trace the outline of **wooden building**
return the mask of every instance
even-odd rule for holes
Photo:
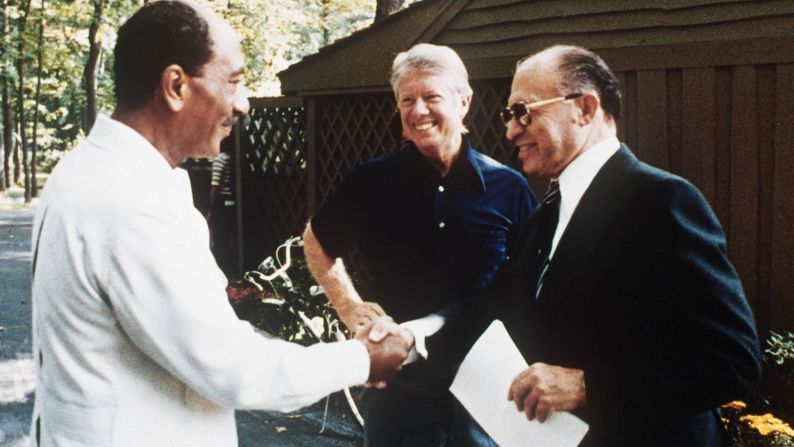
[[[618,76],[624,101],[619,135],[643,161],[686,177],[698,186],[714,208],[726,232],[730,256],[741,277],[763,338],[769,330],[794,330],[794,96],[794,2],[787,0],[678,0],[656,1],[622,0],[424,0],[322,50],[280,73],[283,92],[292,98],[253,101],[253,119],[247,131],[269,183],[277,239],[300,232],[305,221],[355,163],[396,148],[399,135],[393,96],[387,81],[394,54],[422,41],[449,46],[458,51],[468,68],[475,94],[466,122],[476,147],[510,164],[513,152],[496,112],[504,106],[517,59],[557,43],[581,45],[601,55]],[[537,190],[541,180],[530,179]],[[289,144],[273,144],[274,138]]]

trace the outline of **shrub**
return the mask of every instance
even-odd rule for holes
[[[791,384],[794,380],[794,332],[787,332],[783,334],[779,334],[775,332],[770,332],[770,336],[767,342],[767,348],[764,352],[764,358],[766,362],[774,364],[779,373]]]
[[[734,401],[721,406],[722,419],[731,441],[731,446],[736,447],[794,447],[794,431],[789,424],[769,413],[759,414],[745,414],[748,405],[742,401]]]

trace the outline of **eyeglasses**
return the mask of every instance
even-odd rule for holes
[[[508,126],[511,120],[515,118],[521,126],[527,126],[532,123],[531,111],[534,109],[556,103],[577,98],[582,96],[582,93],[572,93],[567,95],[544,100],[537,101],[531,103],[517,102],[510,106],[505,108],[501,112],[501,118],[505,126]]]

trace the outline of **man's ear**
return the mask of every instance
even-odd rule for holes
[[[579,100],[580,108],[580,124],[584,125],[592,123],[600,106],[600,99],[595,93],[585,93]]]
[[[470,94],[469,96],[463,97],[461,98],[462,112],[462,117],[460,118],[464,118],[467,114],[470,108],[472,97]]]
[[[188,76],[180,65],[173,64],[166,67],[163,71],[161,76],[160,89],[165,103],[170,110],[176,112],[181,110],[184,106],[186,97],[189,93],[188,80]]]

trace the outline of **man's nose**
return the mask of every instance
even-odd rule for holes
[[[520,125],[515,118],[511,118],[511,120],[507,123],[506,132],[506,136],[508,140],[512,141],[526,128]]]
[[[248,96],[250,95],[250,91],[247,87],[242,87],[238,93],[233,105],[235,113],[241,115],[246,115],[250,109],[250,104],[248,100]]]
[[[427,114],[429,110],[425,101],[421,99],[418,99],[414,104],[413,111],[416,113],[423,114]]]

